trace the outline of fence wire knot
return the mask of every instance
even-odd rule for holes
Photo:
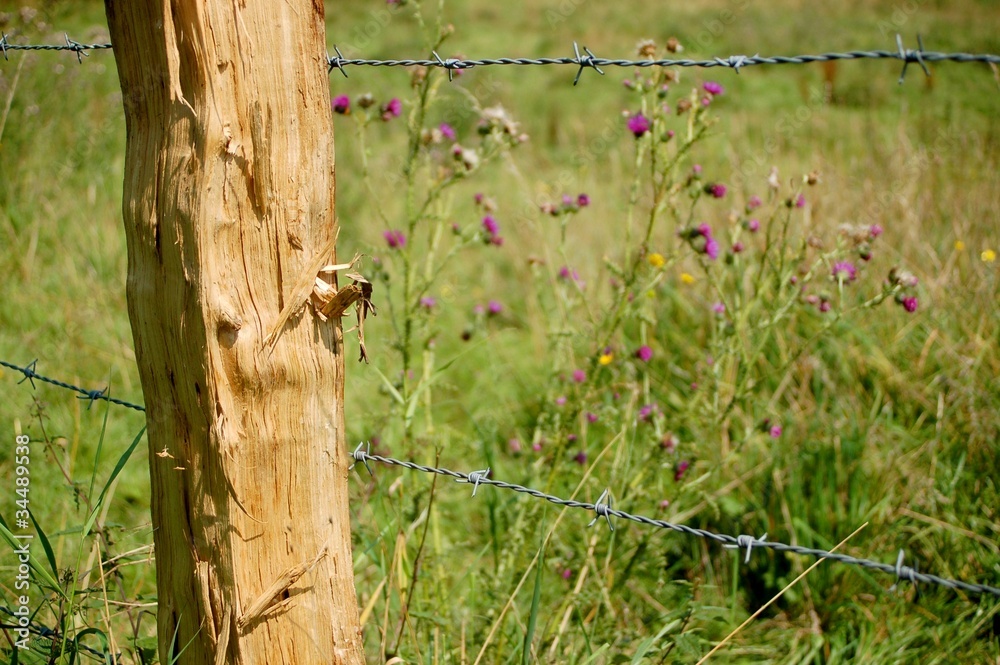
[[[89,401],[87,408],[89,411],[95,401],[105,398],[110,387],[106,387],[101,390],[95,390],[85,391],[85,394],[77,396],[77,399],[83,399]]]
[[[2,52],[4,59],[8,61],[7,50],[8,42],[6,33],[0,33],[0,52]]]
[[[714,58],[719,65],[732,68],[738,75],[741,67],[749,65],[751,59],[744,55],[731,55],[730,57],[725,59],[721,58]],[[755,58],[759,57],[759,53],[752,57]]]
[[[19,368],[24,375],[24,378],[17,382],[20,384],[27,380],[29,381],[33,389],[36,389],[34,379],[37,375],[35,369],[37,365],[38,359],[36,359],[23,368]]]
[[[356,448],[351,454],[351,456],[356,462],[349,467],[349,471],[353,469],[357,462],[361,462],[369,472],[370,476],[374,475],[368,463],[368,458],[370,454],[370,443],[360,442]],[[362,447],[366,447],[366,450],[362,450]]]
[[[927,77],[930,77],[930,72],[924,61],[923,56],[924,49],[921,35],[917,35],[918,45],[918,49],[905,49],[903,43],[901,35],[897,34],[896,39],[899,56],[904,62],[898,83],[903,84],[908,66],[912,61],[918,63]]]
[[[915,585],[917,584],[917,571],[915,567],[906,566],[902,565],[905,557],[905,552],[901,549],[898,554],[895,566],[895,573],[897,580],[890,588],[890,591],[894,591],[897,587],[900,581],[906,580]]]
[[[338,46],[334,45],[334,50],[336,54],[336,57],[331,57],[327,52],[328,74],[331,73],[334,68],[339,69],[345,78],[349,78],[343,65],[344,58]]]
[[[596,516],[587,526],[592,527],[602,515],[607,522],[609,528],[613,533],[614,527],[610,519],[610,512],[612,508],[612,499],[609,490],[605,489],[593,506]]]
[[[82,57],[91,55],[86,51],[86,46],[73,40],[68,37],[68,33],[64,33],[68,50],[75,52],[78,58],[78,62],[82,65]]]
[[[487,480],[491,470],[489,466],[486,469],[470,472],[466,478],[456,478],[456,482],[464,482],[474,484],[472,496],[475,497],[479,484],[485,480]]]
[[[581,55],[577,42],[573,43],[575,55],[575,62],[580,66],[572,84],[576,86],[585,68],[592,67],[603,76],[604,72],[596,63],[596,56],[592,53],[590,49],[585,46],[582,48],[586,55]]]
[[[449,82],[453,81],[454,71],[472,68],[474,65],[455,58],[442,59],[440,55],[436,51],[432,51],[432,54],[440,67],[447,69]]]
[[[741,534],[737,536],[735,544],[725,544],[724,547],[728,549],[737,549],[746,548],[746,553],[744,563],[748,564],[753,546],[766,541],[767,537],[767,532],[758,538],[745,534]]]

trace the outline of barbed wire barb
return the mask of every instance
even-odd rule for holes
[[[602,493],[598,499],[593,505],[593,509],[596,515],[592,521],[587,524],[588,528],[592,526],[603,516],[607,522],[610,531],[614,532],[614,527],[610,519],[612,504],[612,499],[610,495],[610,490],[606,488]]]
[[[918,50],[904,49],[903,43],[901,35],[897,33],[896,40],[900,58],[904,60],[898,84],[902,85],[904,81],[908,65],[912,62],[917,62],[921,67],[925,75],[929,78],[931,75],[929,70],[924,61],[923,56],[924,48],[921,35],[917,34]]]
[[[0,33],[0,52],[1,50],[5,61],[9,61],[7,54],[7,50],[8,44],[7,37],[6,33]]]
[[[573,45],[577,63],[580,65],[572,85],[576,86],[585,68],[591,67],[603,76],[604,72],[595,62],[596,58],[587,46],[582,47],[586,55],[581,55],[577,42],[574,42]]]
[[[334,68],[339,69],[345,78],[349,78],[345,70],[342,65],[344,58],[338,46],[334,44],[334,50],[336,54],[336,58],[331,57],[327,52],[328,70],[328,74],[331,73]]]
[[[758,545],[765,542],[769,534],[766,533],[758,538],[750,535],[744,534],[739,535],[735,544],[727,544],[723,546],[728,549],[737,549],[746,548],[746,553],[744,563],[748,564],[750,559],[751,551],[754,545]]]

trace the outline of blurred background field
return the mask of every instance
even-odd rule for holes
[[[362,179],[357,114],[335,117],[341,259],[360,252],[372,257],[361,269],[397,279],[375,282],[380,315],[365,325],[371,365],[357,363],[357,342],[348,341],[347,408],[348,441],[377,440],[377,451],[466,471],[491,467],[494,477],[592,501],[609,485],[627,510],[727,533],[768,534],[769,539],[828,549],[867,521],[845,552],[892,563],[899,548],[920,571],[1000,585],[1000,262],[1000,132],[1000,76],[986,64],[936,64],[929,79],[913,64],[900,86],[898,61],[859,61],[840,64],[681,71],[679,91],[717,80],[726,90],[711,106],[719,121],[690,159],[730,191],[710,222],[723,228],[751,195],[765,196],[772,165],[784,182],[820,172],[797,223],[800,233],[834,240],[840,224],[878,224],[884,231],[865,270],[869,298],[893,266],[904,266],[919,278],[919,309],[911,315],[891,303],[840,322],[781,371],[764,377],[744,422],[766,416],[782,426],[782,434],[733,441],[734,427],[709,422],[685,387],[712,375],[705,351],[715,338],[710,284],[681,280],[699,266],[689,257],[667,267],[651,298],[652,319],[623,331],[606,386],[590,371],[584,389],[559,378],[592,361],[582,328],[552,319],[553,303],[567,301],[555,272],[565,262],[581,273],[583,299],[596,309],[614,306],[604,266],[621,244],[636,144],[621,113],[636,106],[624,84],[632,70],[584,71],[576,88],[574,67],[472,69],[444,87],[427,124],[449,121],[461,138],[476,134],[477,116],[466,111],[470,97],[483,107],[503,105],[530,140],[446,194],[447,224],[476,227],[482,215],[472,198],[478,191],[495,200],[505,244],[459,252],[433,285],[434,315],[423,320],[421,358],[455,362],[425,394],[408,432],[378,372],[396,382],[401,369],[393,330],[401,305],[385,295],[398,286],[398,269],[382,233],[405,225],[401,180],[414,101],[410,72],[400,68],[349,68],[350,79],[331,72],[331,96],[401,98],[403,117],[368,128],[369,179]],[[560,511],[483,487],[471,502],[467,486],[379,467],[374,479],[352,475],[356,574],[370,663],[398,655],[405,662],[694,662],[811,563],[773,552],[740,553],[635,525],[586,531],[587,515],[568,513],[553,531],[537,567],[533,560]],[[12,53],[0,65],[0,359],[23,363],[38,358],[38,372],[141,403],[125,300],[126,255],[121,213],[125,129],[113,55],[95,51],[79,65],[71,53]],[[705,0],[671,3],[519,0],[500,4],[476,0],[444,6],[454,33],[440,49],[442,57],[571,56],[574,40],[602,57],[634,58],[640,40],[677,38],[690,58],[895,48],[897,32],[913,48],[920,33],[928,50],[1000,54],[1000,14],[989,0],[811,3],[796,1]],[[1000,662],[1000,602],[942,589],[891,585],[892,579],[824,563],[711,659],[720,662]],[[77,539],[105,417],[108,421],[96,477],[105,478],[144,423],[140,413],[83,401],[48,385],[33,391],[6,369],[0,373],[0,425],[11,442],[17,429],[46,442],[34,461],[32,505],[63,566],[94,558]],[[155,572],[144,549],[151,541],[146,451],[141,445],[116,484],[99,540],[103,558],[135,550],[120,572],[109,622],[101,594],[87,595],[77,621],[112,633],[127,662],[142,662],[141,647],[154,628]],[[328,44],[350,58],[425,57],[428,40],[409,10],[375,1],[327,4]],[[13,42],[108,41],[101,2],[0,3],[0,27]],[[550,417],[561,389],[573,400],[601,399],[600,421],[548,422],[549,436],[536,452],[540,416]],[[809,339],[822,319],[804,315],[771,341],[776,367]],[[665,451],[635,416],[650,390],[661,397],[660,425],[678,437],[676,450]],[[570,219],[561,256],[559,222],[538,212],[538,203],[583,193],[592,203]],[[647,371],[627,357],[641,330],[655,356]],[[504,307],[494,318],[474,314],[493,299]],[[13,499],[2,496],[0,512],[9,523]],[[426,234],[410,239],[414,253],[428,246]],[[55,626],[54,611],[42,611],[37,620]]]

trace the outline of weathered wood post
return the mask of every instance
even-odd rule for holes
[[[179,663],[297,664],[363,663],[351,554],[343,412],[343,338],[338,318],[324,320],[304,305],[319,268],[334,259],[334,143],[326,69],[324,10],[322,0],[152,0],[140,2],[105,0],[125,106],[127,137],[123,211],[128,247],[128,306],[147,411],[158,588],[160,663],[166,663],[183,650]]]

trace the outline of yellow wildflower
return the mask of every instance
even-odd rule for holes
[[[647,258],[648,263],[652,266],[657,269],[662,268],[665,264],[665,259],[662,254],[658,253],[651,253]]]
[[[991,249],[987,249],[982,252],[980,256],[982,261],[988,263],[993,263],[996,259],[996,252]]]
[[[964,251],[965,247],[965,243],[964,242],[960,240],[956,240],[954,244],[954,249],[959,252]]]
[[[685,272],[681,274],[680,278],[683,283],[689,285],[693,284],[696,280],[695,277],[688,273]]]
[[[613,353],[607,352],[609,353],[604,353],[599,356],[599,365],[606,366],[612,362],[614,357]]]

